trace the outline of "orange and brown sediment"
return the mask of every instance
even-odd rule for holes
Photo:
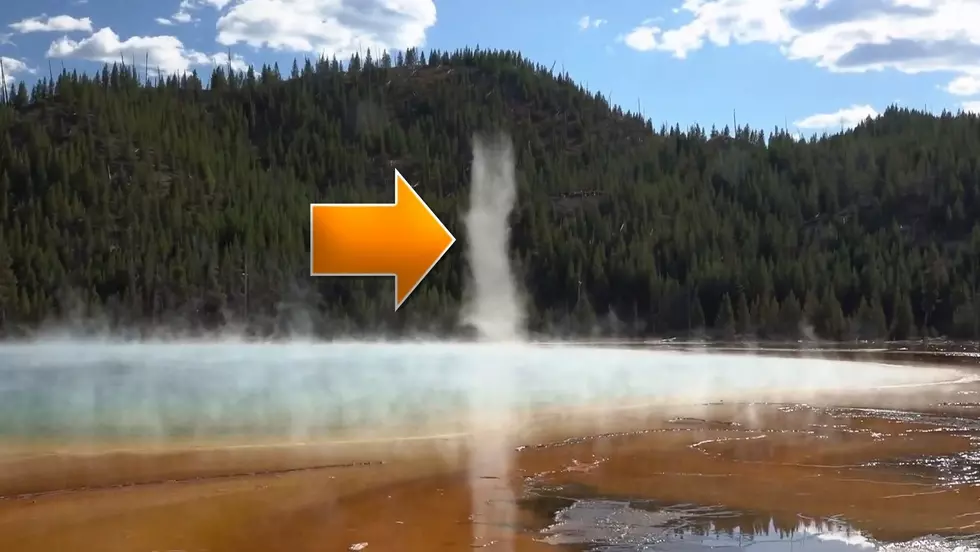
[[[586,439],[567,446],[567,457],[577,461],[581,469],[567,469],[542,477],[548,486],[588,487],[590,494],[606,497],[653,498],[665,502],[723,505],[731,509],[765,512],[777,518],[797,519],[800,514],[821,518],[841,518],[885,541],[902,541],[929,534],[970,535],[980,532],[980,474],[975,461],[976,428],[956,430],[920,420],[917,415],[885,420],[869,413],[802,408],[787,412],[771,407],[756,407],[753,415],[736,415],[744,424],[737,426],[693,420],[677,420],[678,429]]]
[[[948,398],[906,397],[907,409],[929,410],[929,415],[797,406],[755,405],[716,405],[688,413],[634,414],[541,436],[536,441],[553,443],[515,449],[509,479],[468,472],[466,441],[453,437],[392,442],[174,450],[73,453],[42,453],[25,448],[0,453],[0,520],[0,550],[33,551],[266,551],[347,550],[356,543],[368,543],[366,550],[399,551],[469,550],[480,527],[487,549],[554,550],[538,533],[551,513],[522,508],[511,525],[495,519],[473,519],[472,487],[479,486],[483,500],[507,495],[499,490],[588,498],[592,496],[725,506],[794,521],[798,515],[841,518],[883,540],[904,540],[931,533],[952,535],[980,533],[980,486],[971,483],[980,411],[971,401],[977,390],[963,387],[954,406]]]

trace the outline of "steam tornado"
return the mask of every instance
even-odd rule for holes
[[[524,315],[517,285],[511,268],[508,248],[510,235],[509,218],[516,200],[515,170],[512,146],[508,137],[499,134],[491,137],[474,136],[469,209],[464,218],[468,243],[466,251],[470,274],[463,320],[477,330],[479,340],[496,342],[512,342],[521,340],[524,335]],[[469,449],[469,480],[474,546],[498,544],[509,550],[513,549],[512,542],[500,542],[510,538],[506,529],[516,523],[516,507],[510,477],[512,447],[508,433],[513,427],[512,412],[488,418],[489,398],[479,390],[486,388],[475,381],[469,387],[471,438]],[[497,388],[508,394],[514,394],[512,367],[502,365],[494,375]],[[482,379],[487,377],[468,370],[476,378]]]
[[[515,277],[512,273],[508,250],[510,234],[509,218],[516,201],[515,171],[512,144],[504,134],[490,137],[474,136],[471,191],[469,209],[464,218],[468,240],[467,255],[470,275],[468,303],[464,311],[464,321],[476,328],[480,339],[491,341],[515,341],[523,338],[525,317]]]

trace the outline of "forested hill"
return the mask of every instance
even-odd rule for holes
[[[812,327],[822,338],[904,338],[927,335],[974,337],[978,334],[980,255],[980,117],[926,114],[897,108],[842,135],[800,142],[783,131],[657,128],[516,54],[467,50],[455,53],[409,51],[392,59],[305,62],[282,75],[276,67],[240,74],[216,69],[206,88],[196,75],[161,79],[118,65],[91,76],[66,73],[28,89],[21,85],[2,95],[0,109],[0,324],[8,334],[64,316],[100,317],[125,326],[179,324],[209,326],[246,321],[257,331],[289,330],[305,320],[318,332],[442,331],[455,327],[465,274],[463,212],[466,206],[473,133],[500,127],[511,133],[517,154],[520,196],[513,222],[513,257],[528,294],[531,330],[558,334],[599,331],[624,335],[679,335],[706,332],[732,337],[793,338]],[[309,278],[309,202],[391,201],[394,167],[402,172],[460,240],[398,313],[392,313],[392,281]]]

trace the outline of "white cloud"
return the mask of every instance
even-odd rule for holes
[[[199,8],[192,0],[181,0],[178,9],[168,20],[172,23],[178,23],[182,24],[196,21],[189,11]]]
[[[232,1],[230,0],[181,0],[178,7],[178,11],[168,18],[156,18],[157,23],[164,25],[183,24],[200,21],[194,17],[192,12],[203,7],[209,7],[221,10]]]
[[[436,23],[436,7],[433,0],[361,0],[357,2],[340,2],[336,0],[241,0],[217,20],[217,42],[224,45],[243,43],[256,48],[265,47],[277,50],[333,55],[344,57],[359,51],[401,50],[424,45],[427,30]]]
[[[192,65],[194,52],[187,51],[180,40],[172,36],[136,36],[123,40],[109,27],[104,27],[88,37],[78,41],[64,37],[52,43],[47,52],[47,57],[56,58],[74,58],[107,63],[112,63],[122,60],[128,62],[132,59],[138,59],[141,63],[147,60],[150,67],[159,67],[164,73],[176,73],[185,71]]]
[[[980,115],[980,100],[974,100],[972,101],[966,101],[961,104],[962,110],[966,112]]]
[[[22,34],[40,32],[92,32],[93,28],[91,19],[87,17],[77,18],[66,15],[60,15],[52,17],[48,17],[43,14],[40,16],[27,18],[9,25],[10,28],[17,32]]]
[[[201,20],[193,16],[193,12],[202,8],[213,8],[217,10],[222,10],[233,0],[180,0],[180,3],[177,7],[177,11],[169,17],[160,17],[156,18],[156,22],[162,25],[171,25],[196,22]]]
[[[4,79],[3,85],[8,87],[12,83],[22,79],[22,73],[34,73],[35,71],[29,67],[23,60],[2,56],[0,56],[0,63],[2,66]]]
[[[734,44],[767,43],[777,45],[788,59],[810,61],[820,67],[839,72],[860,72],[889,69],[910,73],[945,71],[961,75],[980,74],[980,16],[980,1],[971,0],[683,0],[679,11],[690,15],[689,22],[673,28],[659,29],[641,25],[628,35],[636,38],[630,46],[642,50],[661,50],[682,58],[709,43],[723,48]]]
[[[232,0],[199,0],[204,5],[209,6],[218,10],[224,9]]]
[[[824,113],[811,115],[793,123],[797,127],[806,129],[852,128],[867,118],[876,116],[879,114],[871,105],[853,105],[831,113]]]
[[[187,12],[183,11],[179,11],[171,16],[171,21],[178,23],[188,23],[196,20]]]
[[[233,54],[229,64],[229,54],[221,52],[211,56],[210,61],[212,65],[225,67],[226,68],[230,65],[231,69],[236,72],[244,71],[248,69],[248,64],[241,55]]]
[[[167,35],[155,36],[135,36],[122,40],[110,27],[101,29],[85,39],[77,41],[64,37],[52,43],[47,52],[47,58],[72,58],[107,63],[135,61],[137,65],[147,64],[150,70],[158,69],[165,74],[181,73],[199,65],[228,64],[227,54],[221,53],[210,56],[188,48],[176,37]],[[240,56],[232,59],[232,68],[243,69],[247,66]]]
[[[961,96],[971,96],[980,94],[980,74],[966,74],[958,77],[954,79],[946,86],[945,90],[951,94]]]
[[[649,25],[642,25],[635,28],[629,33],[624,36],[620,37],[620,40],[632,49],[643,52],[653,50],[657,48],[658,42],[657,38],[661,31],[660,27]]]
[[[590,28],[596,28],[601,26],[607,23],[608,21],[604,19],[598,18],[594,19],[587,15],[585,15],[579,19],[578,24],[580,30],[586,30]]]

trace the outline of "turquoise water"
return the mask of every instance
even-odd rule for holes
[[[958,380],[966,375],[955,370],[899,367],[851,362],[591,347],[444,343],[285,343],[271,344],[228,342],[119,343],[94,341],[52,341],[0,346],[0,435],[10,438],[65,437],[69,438],[211,436],[227,434],[270,435],[304,435],[314,432],[374,430],[385,427],[448,424],[474,409],[490,414],[532,410],[539,407],[669,401],[694,402],[729,397],[764,399],[775,390],[796,392],[867,389]]]

